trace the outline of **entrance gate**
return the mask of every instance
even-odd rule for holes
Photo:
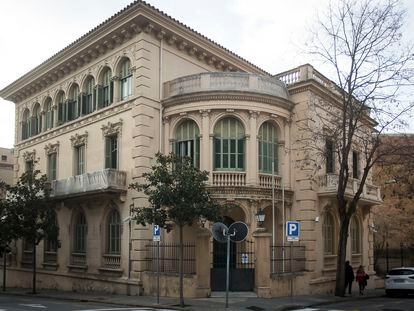
[[[229,291],[253,291],[254,287],[254,270],[255,266],[254,245],[252,241],[245,240],[245,241],[239,243],[231,242],[230,243],[229,284]],[[211,291],[226,291],[226,260],[227,244],[218,242],[213,239],[212,247],[211,282]]]

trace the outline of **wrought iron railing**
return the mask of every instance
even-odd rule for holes
[[[179,251],[180,251],[178,243],[160,243],[159,248],[159,271],[163,273],[179,273]],[[183,273],[188,274],[196,274],[196,268],[195,243],[184,243],[183,246],[184,250],[183,259]],[[157,270],[157,242],[149,242],[146,246],[146,255],[147,271],[156,272]]]
[[[270,268],[271,273],[275,274],[292,273],[305,271],[305,265],[306,261],[305,252],[305,246],[289,245],[281,246],[271,246],[271,263],[270,261],[271,266]]]

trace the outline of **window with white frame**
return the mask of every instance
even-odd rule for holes
[[[102,108],[110,105],[113,101],[113,88],[112,73],[110,69],[111,68],[106,67],[103,71],[101,77],[101,81],[102,85],[98,85],[98,108]]]
[[[259,151],[258,149],[259,157],[259,172],[264,173],[272,173],[272,163],[274,163],[274,170],[276,174],[278,171],[278,140],[276,128],[271,122],[266,122],[262,124],[259,130],[259,134],[258,138],[259,142]]]
[[[69,96],[67,106],[67,121],[71,121],[75,119],[79,116],[79,104],[80,100],[79,95],[79,87],[77,84],[73,84],[69,92]]]
[[[121,62],[120,69],[120,82],[121,100],[123,100],[132,95],[132,74],[130,60],[126,58]]]
[[[114,209],[110,212],[108,216],[107,227],[107,253],[110,254],[116,254],[114,255],[120,254],[121,250],[121,223],[120,216],[118,211]]]
[[[333,255],[334,253],[334,238],[333,240],[334,234],[334,222],[333,217],[330,213],[326,213],[323,222],[322,230],[324,246],[324,254],[327,255]]]
[[[83,143],[82,145],[78,145],[74,147],[75,159],[74,163],[75,165],[75,175],[80,175],[85,173],[85,146]]]
[[[186,120],[180,124],[177,128],[175,137],[174,150],[173,150],[175,154],[181,157],[187,157],[191,158],[192,162],[195,167],[199,167],[200,161],[200,150],[199,129],[197,125],[194,121],[190,120]]]
[[[54,121],[54,117],[52,105],[52,99],[50,98],[48,98],[45,104],[45,129],[47,130],[52,128],[53,126]]]
[[[66,122],[67,122],[67,108],[68,104],[65,99],[65,94],[62,92],[60,92],[57,97],[57,100],[56,100],[58,108],[58,124],[60,125]]]
[[[81,113],[82,115],[86,115],[94,111],[95,109],[94,101],[95,95],[95,82],[94,78],[90,76],[86,81],[85,86],[85,93],[83,97],[82,98],[82,104]]]
[[[38,103],[37,102],[34,108],[31,125],[31,131],[32,135],[36,135],[40,133],[42,129],[42,120],[40,104]]]
[[[118,135],[111,135],[105,137],[105,168],[109,168],[116,169],[118,168]]]
[[[244,170],[245,154],[245,134],[243,126],[240,121],[230,116],[219,121],[214,128],[214,170],[237,170],[242,171]]]

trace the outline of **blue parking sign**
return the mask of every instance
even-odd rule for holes
[[[300,223],[297,221],[287,221],[286,224],[286,235],[287,241],[299,241],[299,239]]]
[[[153,225],[153,241],[160,241],[161,231],[159,225]]]

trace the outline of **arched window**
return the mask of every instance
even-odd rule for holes
[[[240,121],[234,118],[228,117],[219,121],[216,125],[214,131],[214,152],[215,156],[214,161],[214,166],[215,170],[244,170],[245,152],[245,134],[243,126]]]
[[[80,104],[79,106],[80,100],[79,91],[79,87],[77,84],[73,84],[69,92],[68,102],[67,113],[67,121],[71,121],[77,118],[80,114]]]
[[[65,100],[65,95],[63,92],[59,92],[59,93],[57,96],[56,101],[58,108],[58,124],[60,125],[66,122],[67,122],[67,103]]]
[[[33,111],[32,119],[31,124],[31,135],[36,135],[40,133],[42,128],[41,107],[40,109],[40,103],[36,103],[34,108]]]
[[[23,113],[21,126],[22,126],[21,138],[22,140],[26,139],[30,137],[30,129],[29,110],[26,108]]]
[[[200,156],[200,151],[199,128],[195,122],[191,120],[187,120],[179,125],[176,131],[175,137],[176,139],[174,149],[175,154],[181,157],[190,157],[194,166],[199,168]]]
[[[86,80],[84,88],[84,95],[82,96],[82,100],[81,115],[85,115],[90,113],[94,111],[95,110],[94,99],[96,97],[95,92],[95,81],[93,77],[89,76]]]
[[[132,95],[132,74],[130,60],[126,58],[121,62],[120,67],[120,82],[121,100],[123,100]]]
[[[58,237],[50,237],[46,236],[44,239],[44,263],[56,263],[57,261],[58,241]],[[57,216],[55,211],[52,211],[52,215],[51,217],[53,222],[58,226],[57,220]]]
[[[277,132],[275,126],[269,122],[265,122],[260,128],[259,133],[259,151],[258,149],[259,157],[259,171],[263,173],[272,173],[272,161],[274,164],[274,170],[276,174],[278,171],[278,141]]]
[[[47,98],[44,106],[45,114],[45,129],[47,130],[52,128],[53,127],[54,119],[52,104],[52,100],[49,96],[49,98]]]
[[[323,235],[324,247],[324,254],[326,255],[330,255],[334,254],[334,242],[333,238],[334,234],[334,223],[332,215],[329,213],[327,213],[324,218],[322,231]]]
[[[74,226],[74,245],[73,249],[74,253],[78,253],[81,254],[86,253],[86,242],[87,228],[87,224],[86,219],[83,213],[79,213],[76,218]]]
[[[112,73],[110,68],[106,67],[102,72],[100,81],[100,85],[98,85],[98,101],[97,99],[98,105],[98,109],[101,108],[108,106],[113,102],[113,88]]]
[[[116,210],[112,210],[108,216],[107,229],[107,253],[110,254],[120,254],[121,246],[121,224],[119,212]]]
[[[351,238],[351,246],[352,254],[360,254],[361,252],[360,228],[359,223],[356,217],[353,217],[351,220],[350,228]]]

